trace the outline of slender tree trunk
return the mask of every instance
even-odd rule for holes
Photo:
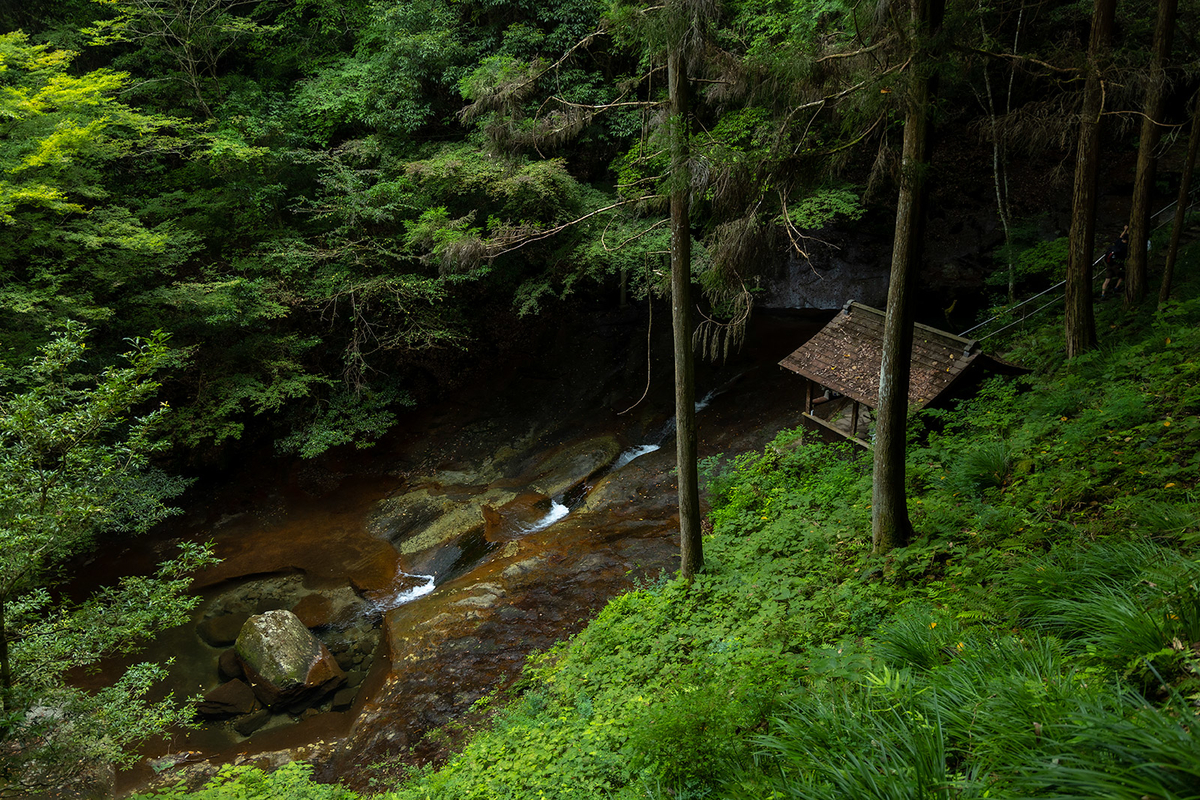
[[[1159,292],[1158,302],[1161,306],[1170,298],[1174,268],[1176,261],[1182,232],[1189,202],[1191,180],[1200,147],[1200,93],[1198,91],[1194,108],[1187,155],[1179,192],[1170,243],[1166,256],[1163,276]]]
[[[1165,87],[1165,65],[1171,50],[1178,0],[1159,0],[1153,52],[1150,67],[1150,82],[1146,92],[1129,226],[1129,251],[1126,263],[1125,288],[1125,307],[1129,308],[1143,300],[1147,291],[1147,244],[1149,236],[1151,194],[1155,180],[1157,161],[1155,153],[1161,134],[1160,125]]]
[[[997,214],[1003,230],[1007,267],[1007,299],[1010,304],[1015,302],[1015,264],[1011,247],[1010,217],[1007,199],[1007,178],[1002,165],[1007,163],[1002,151],[1003,147],[997,124],[997,113],[989,73],[985,63],[983,73],[987,99],[987,108],[993,141],[993,168],[994,186],[997,203]],[[1022,6],[1018,16],[1012,52],[1016,57],[1024,7]],[[1010,70],[1010,78],[1006,106],[1006,114],[1011,110],[1012,86],[1016,58]],[[981,33],[986,35],[981,8],[979,8]]]
[[[1113,25],[1115,0],[1095,0],[1092,23],[1076,159],[1070,239],[1065,298],[1065,332],[1067,357],[1072,358],[1097,345],[1092,297],[1092,271],[1097,172],[1099,159],[1100,119],[1103,102],[1103,87],[1101,79],[1101,62],[1106,58]]]
[[[988,110],[993,142],[993,173],[998,215],[1003,230],[1007,267],[1007,299],[1010,304],[1015,302],[1015,265],[1011,248],[1011,239],[1008,214],[1002,186],[1002,176],[1000,151],[1001,145],[998,130],[996,113],[990,81],[985,64],[984,79],[988,102]]]
[[[881,553],[906,544],[911,533],[905,486],[906,428],[913,324],[909,295],[910,284],[919,262],[922,231],[922,204],[928,169],[928,132],[932,89],[931,85],[932,61],[935,56],[930,38],[940,28],[945,5],[943,0],[915,0],[911,13],[914,48],[911,81],[908,94],[902,154],[901,182],[897,204],[896,224],[885,321],[874,456],[872,515],[872,533],[875,552]]]
[[[688,128],[688,88],[682,54],[679,48],[673,48],[668,57],[668,90],[672,109],[671,130],[672,162],[670,204],[671,228],[671,286],[674,354],[678,492],[681,545],[681,575],[689,583],[703,567],[702,541],[699,508],[694,393],[694,368],[691,317],[691,280],[690,183]]]
[[[12,680],[9,646],[6,624],[5,598],[0,594],[0,712],[9,710]]]

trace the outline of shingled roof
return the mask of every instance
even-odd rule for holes
[[[782,366],[872,408],[877,407],[885,312],[851,301],[819,332],[780,362]],[[909,392],[909,406],[925,407],[938,398],[973,364],[998,372],[1021,373],[1029,371],[980,352],[979,342],[916,323],[914,331]]]

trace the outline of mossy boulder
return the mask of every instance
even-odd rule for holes
[[[410,555],[443,545],[485,526],[484,506],[496,507],[508,503],[517,496],[514,491],[498,488],[489,488],[474,496],[458,499],[422,488],[381,502],[368,528],[375,536],[388,540],[403,554]]]
[[[284,609],[249,617],[237,638],[235,648],[249,684],[260,701],[273,710],[284,710],[294,713],[315,704],[345,683],[345,675],[326,646],[315,637],[295,614]]]

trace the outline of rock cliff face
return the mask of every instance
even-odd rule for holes
[[[852,229],[832,227],[807,244],[808,259],[791,252],[763,277],[756,303],[759,308],[784,309],[839,309],[850,299],[881,308],[886,301],[890,263],[890,232],[882,225],[863,226]]]
[[[272,709],[286,709],[296,714],[345,684],[345,675],[326,646],[315,637],[294,613],[283,609],[249,617],[238,636],[235,646],[246,677],[260,702]]]

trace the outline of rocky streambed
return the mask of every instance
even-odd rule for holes
[[[669,339],[654,340],[649,393],[635,405],[646,383],[645,328],[628,315],[556,332],[538,359],[529,359],[489,382],[473,385],[451,403],[413,413],[387,439],[369,450],[346,449],[312,462],[257,459],[144,546],[104,555],[126,571],[150,564],[180,538],[212,538],[222,562],[196,577],[195,589],[204,598],[190,624],[169,632],[141,659],[174,657],[170,691],[207,696],[201,728],[149,743],[142,765],[117,777],[117,790],[126,791],[179,779],[198,783],[224,763],[251,763],[268,768],[298,757],[313,760],[321,778],[365,787],[373,763],[396,758],[419,762],[441,754],[427,734],[465,713],[475,701],[518,677],[527,655],[575,632],[610,598],[642,579],[678,569]],[[776,363],[820,326],[820,318],[790,314],[759,316],[744,352],[720,367],[703,366],[699,378],[701,456],[756,448],[801,419],[800,385]],[[234,646],[239,636],[269,611],[293,615],[327,653],[336,678],[294,701],[270,703]]]

